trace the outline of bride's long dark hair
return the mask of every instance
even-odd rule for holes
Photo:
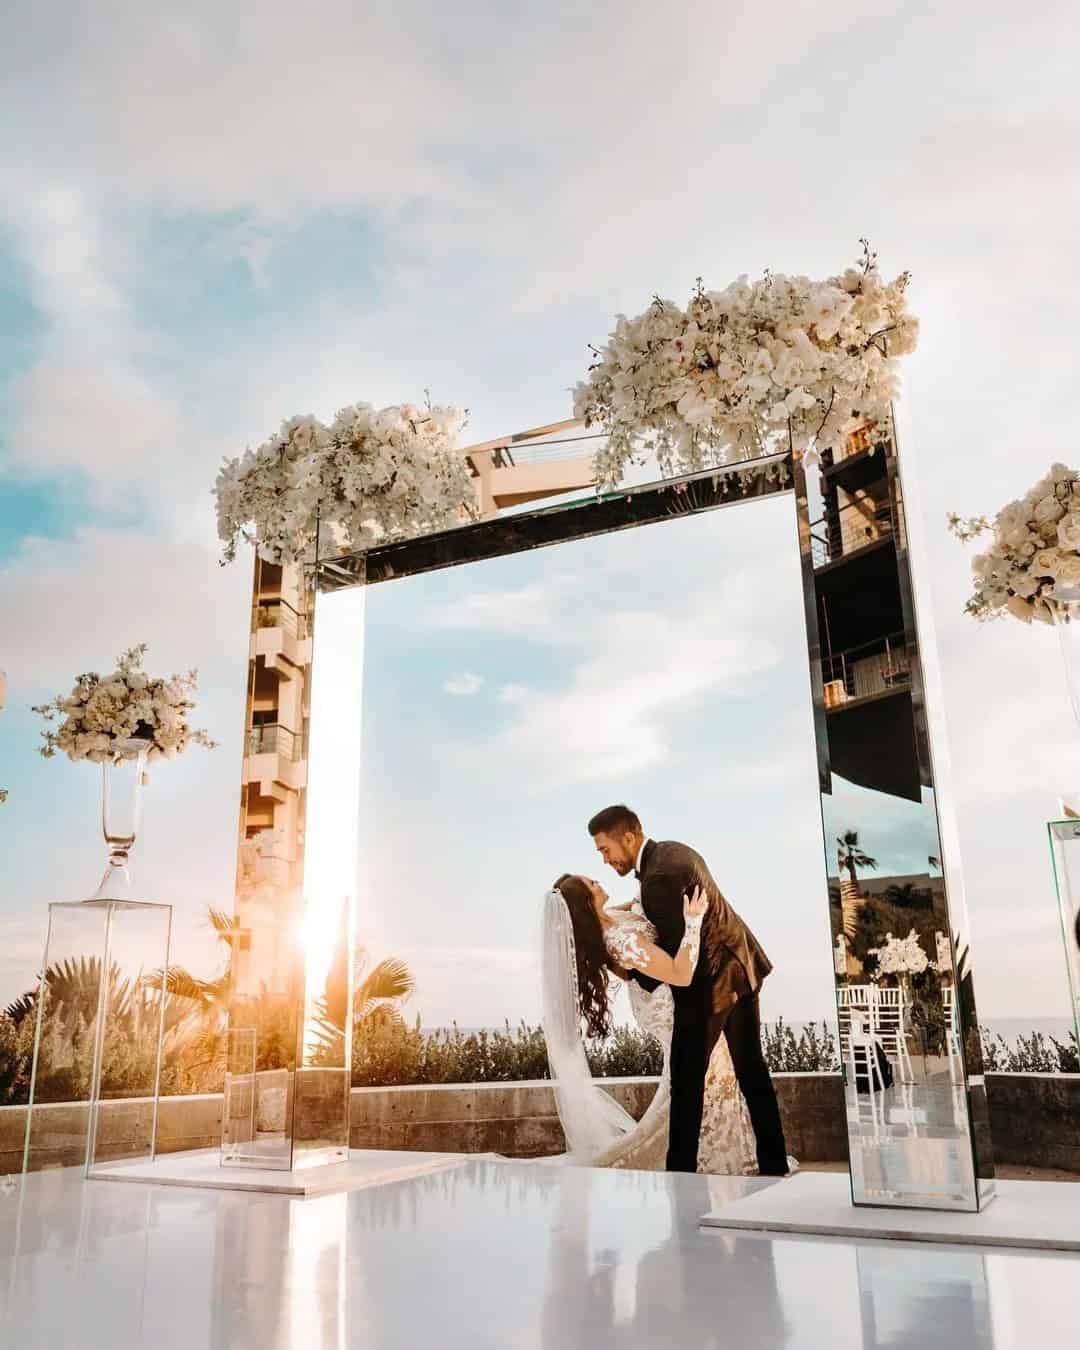
[[[561,893],[569,911],[574,937],[580,1012],[585,1020],[590,1037],[601,1039],[611,1034],[612,1024],[608,995],[608,973],[612,964],[604,941],[603,930],[588,883],[581,875],[563,874],[555,883],[555,889]]]

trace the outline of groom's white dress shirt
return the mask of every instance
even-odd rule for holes
[[[635,861],[634,870],[640,883],[640,870],[643,854],[646,848],[651,841],[647,837],[643,842],[639,850]]]
[[[641,886],[640,871],[642,859],[645,849],[651,841],[646,838],[640,848],[636,857],[634,870],[638,880],[638,892],[636,897],[631,903],[631,909],[635,911],[640,915],[644,915],[641,899]]]

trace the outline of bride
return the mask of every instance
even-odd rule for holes
[[[554,1161],[593,1166],[661,1170],[665,1167],[670,1091],[669,1060],[674,1022],[673,986],[689,986],[695,972],[707,900],[698,889],[684,904],[685,937],[674,958],[657,946],[657,932],[636,902],[616,907],[596,880],[565,873],[545,898],[542,949],[543,1023],[559,1112],[569,1151]],[[663,1073],[654,1098],[638,1123],[591,1077],[582,1034],[583,1021],[590,1038],[602,1039],[612,1031],[610,975],[626,980],[636,1023],[660,1042],[664,1053]],[[708,1068],[697,1168],[700,1173],[756,1175],[756,1147],[749,1116],[735,1077],[725,1037],[719,1037]],[[661,982],[649,991],[636,977]]]

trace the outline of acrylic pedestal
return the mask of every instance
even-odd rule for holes
[[[95,1175],[100,1164],[121,1159],[154,1158],[172,906],[123,900],[50,903],[48,931],[35,1010],[35,1039],[23,1158],[23,1171],[59,1166],[82,1166],[87,1176]]]

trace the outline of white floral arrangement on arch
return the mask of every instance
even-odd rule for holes
[[[878,974],[883,975],[903,975],[924,973],[932,964],[920,943],[916,930],[912,928],[906,938],[900,939],[887,932],[884,946],[869,949],[869,954],[878,957]]]
[[[698,471],[788,447],[811,457],[827,447],[841,452],[851,434],[869,423],[887,427],[891,402],[898,390],[898,358],[915,349],[919,324],[907,306],[908,273],[884,282],[866,240],[860,264],[825,280],[768,273],[752,284],[744,275],[722,291],[706,291],[700,280],[686,307],[657,297],[647,311],[631,319],[619,314],[612,334],[574,394],[574,416],[607,429],[608,441],[595,460],[601,486],[617,486],[629,465],[654,452],[665,476]]]
[[[371,404],[357,403],[340,410],[329,427],[310,415],[293,417],[260,446],[224,463],[215,485],[218,531],[225,546],[223,562],[233,561],[240,540],[250,542],[265,561],[293,564],[310,559],[317,535],[322,535],[336,551],[345,552],[451,527],[476,513],[476,497],[468,464],[456,441],[468,417],[464,409],[446,406],[395,405],[376,410]]]
[[[39,754],[49,759],[61,750],[71,761],[114,762],[136,758],[144,742],[149,741],[148,760],[173,759],[195,743],[211,749],[217,745],[204,730],[192,730],[187,719],[196,706],[193,696],[197,686],[197,671],[165,678],[147,676],[142,667],[148,644],[140,644],[122,653],[115,670],[106,676],[93,671],[79,675],[69,695],[57,697],[32,709],[50,722],[60,720],[57,729],[44,729]]]
[[[1008,614],[1028,624],[1034,620],[1053,623],[1055,612],[1080,599],[1080,473],[1057,462],[1024,496],[1004,506],[991,521],[984,516],[965,518],[953,513],[948,516],[949,530],[964,543],[988,533],[992,536],[991,546],[971,561],[977,585],[964,610],[981,621]]]

